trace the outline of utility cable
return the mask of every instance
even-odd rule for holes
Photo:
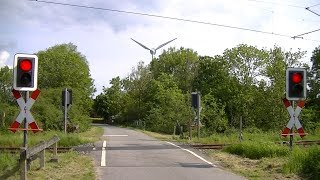
[[[291,37],[294,39],[297,38],[303,38],[301,36],[315,32],[320,31],[320,29],[317,29],[315,30],[301,34]]]
[[[318,15],[316,16],[320,16],[320,14],[317,13],[309,9],[311,8],[309,7],[304,8],[312,13]]]
[[[120,13],[131,14],[158,18],[174,20],[187,22],[215,26],[233,29],[241,30],[245,31],[249,31],[259,33],[272,35],[290,38],[294,38],[293,37],[288,35],[277,33],[264,31],[247,28],[234,26],[221,24],[207,22],[195,20],[186,19],[173,17],[158,15],[146,13],[137,12],[120,10],[108,8],[103,8],[91,6],[81,5],[65,3],[54,2],[50,1],[36,0],[27,0],[30,1],[42,3],[59,5],[68,6],[74,7],[91,9],[98,10],[108,11]],[[303,40],[305,40],[317,42],[320,42],[319,40],[305,39]]]
[[[309,8],[314,7],[320,5],[320,3],[307,7]]]
[[[297,8],[305,8],[305,7],[297,5],[287,4],[280,3],[267,1],[259,0],[247,0],[250,1],[261,3],[265,3],[277,5],[287,6]]]

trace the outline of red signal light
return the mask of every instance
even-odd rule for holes
[[[301,82],[302,81],[302,77],[303,78],[301,73],[294,73],[292,76],[292,82],[296,84]]]
[[[21,60],[19,65],[21,70],[24,71],[30,71],[32,68],[32,62],[31,61],[27,59],[22,59],[24,60]]]

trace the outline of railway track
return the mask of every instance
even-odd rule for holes
[[[316,145],[320,145],[320,140],[306,140],[302,141],[298,141],[293,143],[297,145],[303,146],[306,147],[304,146]],[[283,145],[284,144],[289,144],[289,141],[284,141]]]
[[[192,144],[190,146],[196,149],[209,149],[220,150],[228,146],[233,145],[231,144]],[[320,140],[303,140],[305,141],[300,141],[294,142],[294,144],[305,147],[312,145],[320,145]],[[91,147],[77,148],[76,149],[72,147],[59,147],[58,150],[59,154],[60,153],[66,152],[74,150],[78,150],[83,151],[81,150],[90,151],[93,149]],[[19,153],[17,152],[21,151],[21,148],[11,147],[0,147],[0,152]],[[288,141],[284,141],[282,142],[277,142],[277,144],[285,144],[289,145],[289,143]],[[52,148],[48,148],[45,150],[53,151],[53,149]]]
[[[214,149],[219,150],[224,148],[225,147],[231,145],[229,144],[195,144],[190,146],[196,149]]]
[[[6,152],[13,153],[17,153],[21,151],[21,148],[13,147],[0,147],[0,152]],[[74,149],[71,147],[60,147],[57,149],[58,153],[69,152],[67,151],[71,151]],[[53,151],[53,148],[48,148],[45,150]]]
[[[232,144],[194,144],[190,146],[196,149],[211,149],[220,150]],[[303,140],[305,141],[300,141],[294,142],[294,144],[305,147],[313,145],[320,145],[320,140]],[[289,142],[287,141],[283,141],[282,143],[277,142],[277,144],[285,144],[289,145]]]

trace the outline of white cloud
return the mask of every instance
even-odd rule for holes
[[[6,51],[1,51],[0,54],[0,67],[2,67],[6,65],[5,63],[7,62],[10,56],[10,54]]]
[[[4,0],[11,3],[3,8],[12,7],[5,11],[8,17],[10,13],[11,21],[7,22],[9,28],[5,31],[0,28],[0,42],[6,37],[11,37],[7,40],[18,42],[16,47],[9,51],[10,55],[19,52],[34,53],[60,43],[66,43],[71,42],[78,46],[78,50],[87,57],[90,67],[91,74],[99,93],[103,86],[107,86],[112,78],[118,76],[123,77],[129,74],[132,67],[137,65],[138,61],[144,61],[147,65],[151,59],[150,53],[131,40],[132,37],[148,47],[153,48],[173,38],[179,38],[158,51],[156,56],[169,47],[181,47],[190,48],[196,51],[201,55],[213,56],[221,53],[227,48],[232,48],[241,43],[262,47],[271,48],[276,44],[287,50],[300,48],[308,51],[307,57],[309,57],[314,48],[320,43],[298,39],[294,40],[289,38],[221,27],[136,15],[58,6],[22,1],[24,6],[29,5],[29,13],[24,11],[10,11],[22,6],[21,3],[13,3],[9,0]],[[236,1],[232,0],[217,1],[207,0],[192,1],[176,0],[143,1],[138,4],[133,1],[129,4],[118,1],[96,1],[93,5],[90,0],[80,2],[76,0],[70,0],[70,3],[79,4],[83,3],[88,5],[132,11],[143,12],[173,17],[203,21],[207,22],[253,29],[263,31],[278,33],[292,36],[319,28],[316,16],[308,12],[304,8],[300,9],[291,7],[245,0]],[[289,4],[297,4],[306,7],[314,3],[310,0],[301,5],[302,1],[292,0]],[[319,40],[319,31],[305,36],[306,38]],[[24,29],[15,28],[16,23],[25,24]],[[39,8],[36,12],[30,13],[35,6]],[[22,42],[28,42],[27,46]],[[20,16],[15,16],[19,12]]]

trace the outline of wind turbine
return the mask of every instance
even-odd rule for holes
[[[153,57],[156,53],[156,49],[157,50],[168,44],[173,41],[177,39],[178,38],[175,38],[167,42],[160,45],[156,48],[153,48],[151,49],[147,47],[141,43],[137,41],[132,38],[131,39],[145,49],[149,50],[151,55],[152,55],[152,60],[153,58]]]

